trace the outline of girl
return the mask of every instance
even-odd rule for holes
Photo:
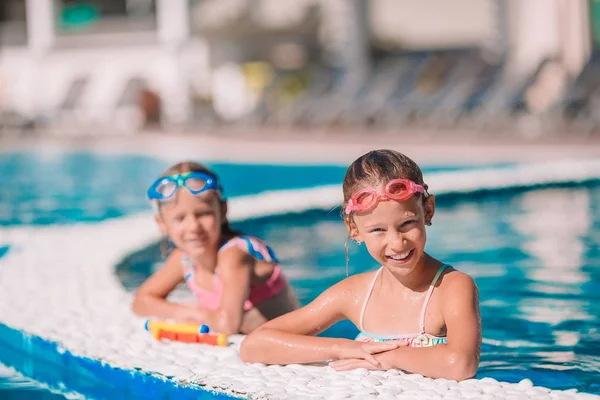
[[[241,359],[247,362],[259,362],[271,364],[309,363],[333,360],[328,364],[338,371],[357,368],[380,369],[396,368],[426,376],[462,380],[474,376],[478,367],[481,341],[481,329],[477,288],[472,278],[435,259],[424,251],[426,239],[425,225],[430,225],[435,209],[435,197],[428,194],[421,170],[414,161],[402,154],[388,149],[368,152],[352,163],[346,173],[343,184],[343,213],[349,236],[360,244],[364,242],[371,256],[382,265],[378,270],[349,277],[327,290],[307,306],[271,321],[250,335],[241,344]],[[361,331],[355,340],[313,337],[341,319],[350,319]]]
[[[152,201],[156,213],[155,218],[162,232],[175,246],[162,268],[145,281],[137,291],[132,307],[134,312],[140,315],[207,324],[215,331],[231,334],[242,332],[249,333],[265,322],[297,308],[298,302],[283,274],[273,251],[257,238],[243,235],[231,229],[226,218],[227,205],[216,175],[202,165],[191,162],[184,162],[175,165],[165,171],[148,190],[148,197]],[[166,297],[177,285],[184,280],[199,302],[191,304],[177,304],[166,301]]]

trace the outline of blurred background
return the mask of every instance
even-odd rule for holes
[[[497,132],[510,131],[531,139],[553,134],[588,135],[599,129],[600,58],[596,50],[600,41],[600,0],[253,0],[2,0],[0,11],[0,129],[5,132],[51,131],[62,134],[131,134],[145,130],[182,131],[229,125],[284,127],[366,127],[391,131],[409,127]]]

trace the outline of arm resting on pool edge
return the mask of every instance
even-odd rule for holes
[[[178,284],[184,281],[181,265],[181,254],[178,250],[174,250],[169,256],[161,268],[142,283],[136,292],[132,305],[132,311],[139,316],[152,317],[167,319],[185,320],[184,315],[189,313],[189,307],[169,302],[165,299],[175,288]]]
[[[223,284],[223,290],[221,304],[217,310],[210,310],[195,302],[178,304],[169,302],[166,298],[184,279],[181,263],[182,253],[177,249],[173,251],[164,263],[163,267],[146,280],[137,291],[131,308],[137,315],[199,324],[207,324],[216,332],[231,334],[238,334],[246,316],[243,310],[244,301],[247,296],[253,259],[247,254],[236,248],[231,248],[221,254],[219,259],[221,280]]]
[[[179,304],[168,301],[166,298],[184,279],[183,273],[181,267],[181,252],[176,249],[169,256],[161,268],[147,279],[138,289],[136,293],[131,307],[133,312],[139,316],[173,320],[185,322],[211,325],[213,321],[208,318],[208,310],[204,309],[197,304]]]
[[[479,362],[481,342],[481,322],[480,318],[477,288],[471,277],[462,273],[454,273],[446,276],[449,281],[445,289],[442,301],[444,318],[447,330],[447,344],[441,344],[430,347],[420,348],[403,347],[387,352],[379,354],[375,356],[381,364],[381,369],[399,369],[434,378],[445,378],[459,381],[473,377],[476,373]],[[370,366],[359,360],[341,360],[330,365],[337,370],[346,370]]]
[[[316,299],[306,306],[268,322],[246,337],[241,345],[240,354],[242,361],[249,362],[259,362],[269,364],[288,364],[321,362],[343,358],[354,358],[364,360],[379,365],[372,354],[397,348],[399,344],[391,343],[362,343],[347,339],[317,337],[313,336],[323,331],[335,323],[346,318],[348,309],[354,303],[350,300],[355,297],[353,289],[359,276],[352,276],[328,289]]]

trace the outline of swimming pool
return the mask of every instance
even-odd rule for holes
[[[428,233],[428,252],[474,277],[480,291],[484,343],[478,376],[513,382],[529,377],[535,384],[557,389],[577,388],[582,391],[600,394],[600,354],[597,344],[600,337],[600,212],[600,186],[540,189],[512,194],[487,195],[457,199],[439,197],[434,222]],[[241,231],[264,238],[275,249],[303,304],[309,302],[325,289],[345,277],[344,242],[347,234],[338,212],[312,212],[257,219],[235,224]],[[154,246],[139,254],[136,261],[119,265],[118,272],[125,286],[132,290],[156,267],[160,257],[158,247]],[[350,244],[349,274],[358,273],[377,268],[365,248]],[[325,335],[352,338],[358,333],[353,324],[344,322],[326,331]]]
[[[480,288],[484,336],[481,367],[478,376],[514,382],[526,377],[536,384],[559,389],[575,388],[592,393],[600,393],[597,381],[600,365],[596,343],[600,337],[598,298],[600,229],[599,188],[595,186],[576,186],[509,193],[439,198],[438,208],[427,246],[431,253],[473,276]],[[0,223],[5,226],[29,224],[64,224],[101,220],[149,209],[140,193],[144,193],[147,183],[168,163],[143,157],[108,157],[80,153],[76,154],[43,157],[26,153],[0,156],[0,173],[16,178],[1,190]],[[337,212],[310,212],[250,220],[235,224],[243,231],[263,237],[274,247],[303,303],[313,298],[324,288],[345,277],[343,246],[346,233]],[[230,196],[253,193],[257,190],[256,176],[267,176],[270,190],[340,182],[344,167],[314,167],[310,169],[290,166],[284,173],[278,166],[224,166],[227,172],[220,171]],[[132,289],[148,274],[158,258],[152,248],[140,253],[133,263],[122,263],[117,272],[125,286]],[[363,249],[351,247],[350,274],[374,268],[373,262]],[[351,337],[356,332],[352,326],[341,323],[325,334]],[[237,185],[227,183],[228,178],[244,176]],[[0,242],[0,248],[11,244]]]

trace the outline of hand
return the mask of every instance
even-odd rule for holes
[[[327,364],[331,367],[336,371],[345,371],[354,369],[363,368],[370,370],[379,370],[384,369],[380,364],[377,366],[370,362],[364,359],[359,359],[353,358],[355,359],[343,359],[334,361]]]
[[[380,362],[372,355],[396,349],[402,344],[394,341],[384,342],[362,342],[350,340],[348,342],[338,348],[337,355],[338,361],[333,361],[330,365],[343,361],[350,360],[366,362],[368,364],[377,368],[381,367]]]
[[[206,324],[210,324],[210,311],[200,305],[196,303],[181,303],[179,312],[176,319],[183,322],[191,323]]]
[[[370,370],[387,369],[372,354],[378,354],[393,350],[403,346],[408,346],[408,343],[404,341],[387,341],[389,342],[369,343],[362,343],[363,347],[367,345],[372,346],[363,350],[370,351],[369,357],[340,357],[340,359],[329,363],[329,366],[338,371],[343,371],[361,368],[365,368]],[[387,344],[389,348],[377,347],[374,345],[381,345],[383,344]],[[354,343],[360,343],[359,341]]]

